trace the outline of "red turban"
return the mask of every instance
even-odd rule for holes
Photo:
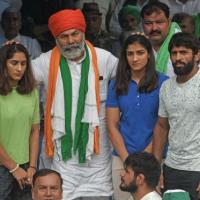
[[[83,14],[80,9],[74,10],[64,9],[66,10],[59,11],[56,13],[50,16],[49,20],[48,21],[48,26],[50,30],[54,37],[56,37],[61,33],[66,30],[73,29],[77,29],[83,31],[81,32],[85,32],[86,26],[85,19]]]

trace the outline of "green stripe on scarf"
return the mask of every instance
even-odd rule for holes
[[[64,136],[62,137],[61,142],[61,148],[62,158],[64,161],[69,160],[72,156],[72,146],[73,148],[73,152],[75,155],[78,149],[79,161],[79,163],[84,163],[86,159],[86,149],[88,141],[88,130],[89,126],[88,123],[83,123],[81,122],[83,115],[85,103],[86,96],[88,89],[88,80],[89,66],[90,64],[89,59],[89,55],[87,47],[86,48],[86,57],[83,61],[81,69],[81,77],[79,91],[79,96],[78,100],[76,117],[75,122],[75,126],[74,143],[73,140],[71,126],[72,103],[72,80],[71,75],[68,64],[66,60],[63,56],[61,56],[60,63],[61,77],[62,77],[64,93],[65,107],[65,130],[66,132]]]
[[[169,58],[168,45],[172,37],[176,32],[180,32],[181,30],[177,23],[173,22],[172,22],[170,26],[170,28],[167,36],[165,40],[157,53],[156,60],[156,68],[159,72],[164,73],[168,72],[167,71],[168,63]]]

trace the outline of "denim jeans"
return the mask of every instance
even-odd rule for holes
[[[0,200],[30,200],[32,199],[31,194],[31,188],[30,186],[26,186],[23,190],[21,190],[18,183],[14,177],[9,171],[7,168],[1,165],[0,166]],[[26,170],[27,170],[28,166],[29,166],[28,163],[24,164],[19,166]]]

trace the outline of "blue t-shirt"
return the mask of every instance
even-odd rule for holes
[[[115,90],[115,80],[111,80],[109,87],[107,100],[106,107],[119,108],[121,114],[119,124],[119,130],[122,135],[128,153],[138,152],[139,151],[143,151],[151,141],[155,124],[157,120],[158,114],[159,98],[159,94],[160,88],[162,84],[168,77],[165,75],[159,73],[159,80],[158,87],[149,93],[142,93],[138,92],[138,90],[136,82],[132,80],[130,83],[128,93],[127,95],[123,95],[117,96]],[[114,155],[118,155],[117,154],[114,150]]]

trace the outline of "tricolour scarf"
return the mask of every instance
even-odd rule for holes
[[[54,97],[55,93],[55,88],[58,72],[59,65],[60,61],[62,66],[63,60],[57,47],[55,47],[52,51],[50,63],[49,77],[48,80],[48,86],[46,102],[45,123],[44,129],[45,135],[45,150],[48,157],[53,157],[54,153],[53,137],[53,133],[51,121],[51,110]],[[95,74],[95,86],[96,100],[98,112],[100,111],[100,105],[99,84],[99,74],[97,66],[97,61],[96,52],[93,46],[87,41],[86,42],[86,43],[90,50],[92,57],[92,64],[93,70]],[[78,130],[79,133],[75,133],[76,137],[74,140],[74,151],[75,153],[78,148],[79,153],[82,152],[79,156],[79,162],[84,162],[85,158],[85,155],[83,146],[88,144],[85,144],[85,140],[86,142],[88,137],[83,134],[85,138],[84,141],[78,137],[80,137],[79,131]],[[98,154],[99,152],[99,127],[95,127],[94,138],[94,153]],[[71,149],[72,145],[72,137],[71,140],[67,141],[67,143],[70,143],[68,149],[63,150],[62,153],[64,160],[66,160],[70,158],[70,153],[69,149]],[[77,122],[81,119],[77,119],[82,117],[81,114],[80,114],[76,116],[76,123]],[[79,98],[78,102],[79,100],[82,104],[85,100]],[[62,145],[64,139],[65,141],[67,140],[63,138],[61,143]],[[81,125],[81,129],[85,129],[86,126],[82,127]],[[63,85],[67,85],[63,81]],[[82,89],[78,91],[82,93]],[[66,109],[70,109],[68,107],[66,105]],[[65,121],[70,119],[68,117]],[[85,80],[86,76],[83,80],[84,82]],[[78,142],[81,141],[81,144]],[[82,113],[81,111],[78,112]],[[79,101],[78,104],[80,104]],[[67,111],[70,112],[70,110]],[[83,105],[82,108],[83,110]],[[65,116],[66,118],[66,113]]]
[[[176,32],[180,32],[181,30],[177,23],[173,22],[172,22],[170,26],[170,28],[167,36],[165,40],[157,53],[156,60],[156,68],[159,72],[164,73],[168,72],[167,71],[168,62],[169,58],[168,46],[170,41],[172,37]]]

